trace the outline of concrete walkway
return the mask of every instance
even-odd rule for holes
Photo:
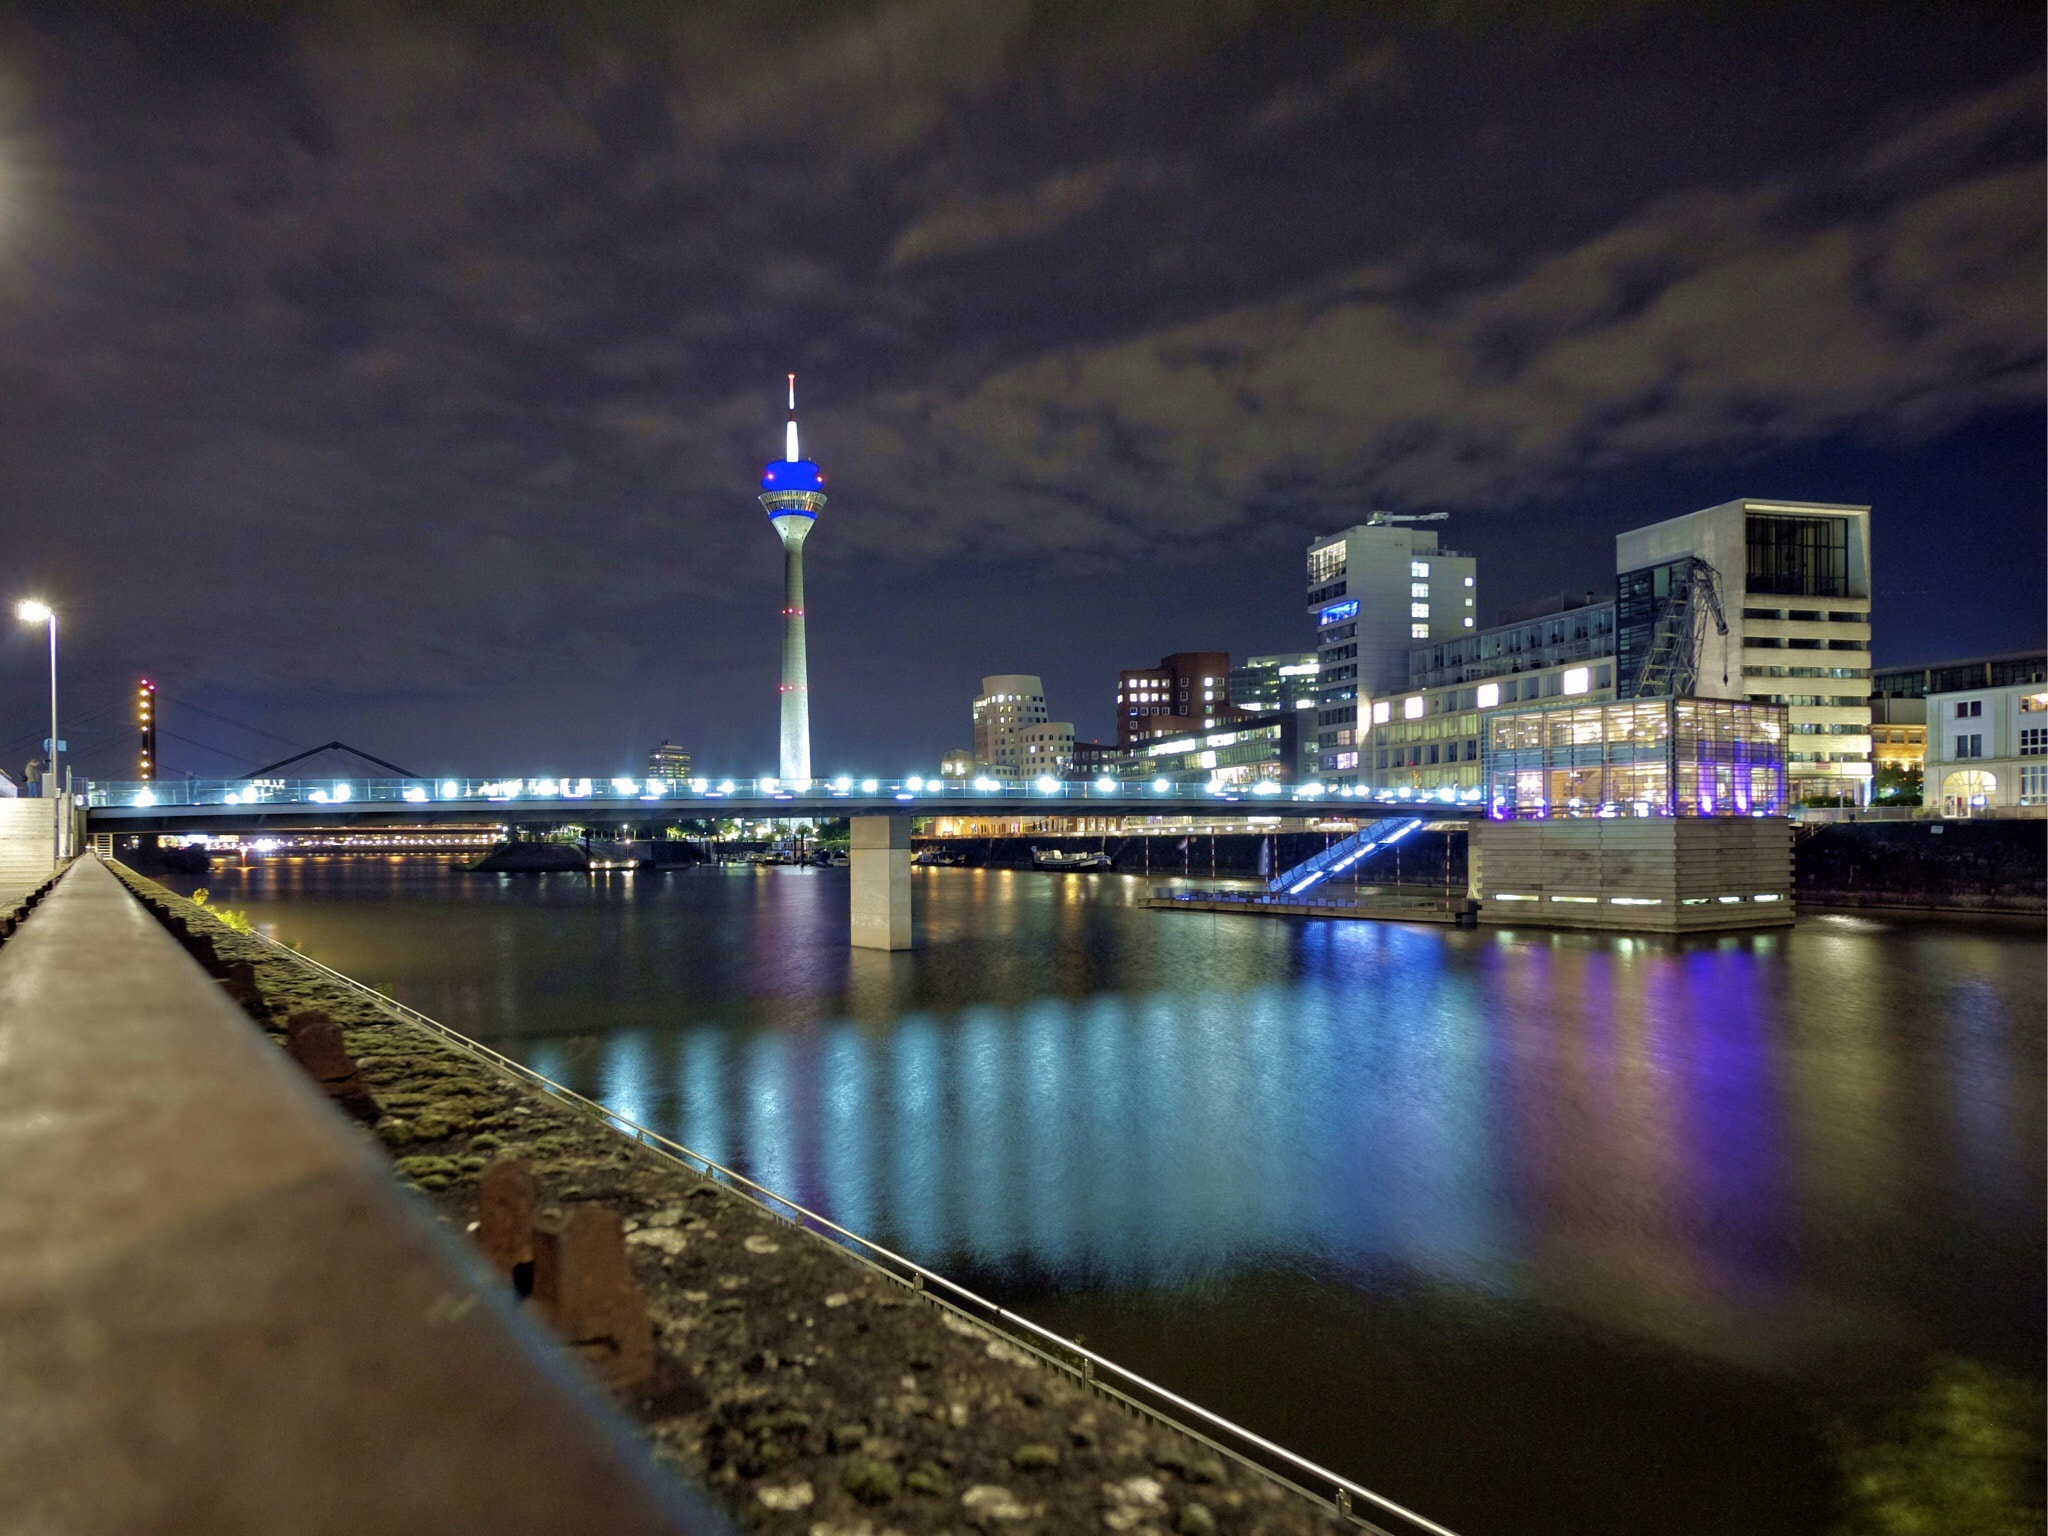
[[[372,1533],[439,1531],[660,1533],[730,1531],[722,1513],[693,1505],[683,1483],[657,1478],[620,1419],[573,1376],[560,1352],[486,1288],[454,1239],[394,1186],[373,1143],[349,1126],[97,858],[79,859],[0,950],[0,1053],[8,1080],[0,1108],[0,1469],[0,1526],[39,1533]]]

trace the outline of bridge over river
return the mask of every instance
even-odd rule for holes
[[[1157,780],[853,779],[815,780],[801,786],[773,779],[675,780],[567,777],[514,779],[256,779],[89,783],[80,798],[92,832],[246,832],[317,827],[473,826],[553,822],[612,828],[711,818],[797,819],[1064,814],[1181,816],[1198,813],[1206,819],[1281,815],[1353,818],[1408,813],[1425,806],[1434,817],[1478,817],[1477,791],[1426,799],[1408,791],[1371,796],[1309,784],[1206,785]]]
[[[1314,784],[1199,785],[1172,781],[939,779],[839,778],[796,784],[773,779],[736,780],[567,777],[527,779],[261,779],[89,783],[80,798],[87,833],[231,832],[244,834],[315,829],[573,824],[606,829],[642,828],[682,820],[735,817],[850,820],[852,942],[859,947],[899,950],[911,947],[910,833],[914,817],[1081,813],[1105,816],[1201,816],[1205,820],[1280,816],[1411,817],[1425,803],[1433,816],[1479,816],[1473,799],[1418,802],[1412,795],[1371,798]]]
[[[1307,817],[1353,823],[1350,835],[1300,866],[1276,873],[1252,905],[1269,912],[1300,905],[1289,902],[1429,821],[1470,823],[1468,920],[1667,932],[1782,926],[1792,920],[1790,827],[1781,814],[1690,813],[1691,800],[1666,808],[1568,805],[1492,821],[1473,790],[1426,797],[1411,791],[1361,792],[1316,784],[1190,784],[1167,780],[830,779],[797,784],[771,780],[583,778],[266,780],[88,783],[79,808],[88,833],[237,832],[362,828],[576,825],[607,831],[713,818],[848,819],[850,827],[852,942],[858,947],[898,950],[911,948],[911,828],[914,818],[1076,815],[1246,821]],[[1249,910],[1239,894],[1215,910]]]

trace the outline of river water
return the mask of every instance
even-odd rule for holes
[[[2037,1381],[2043,1347],[2044,947],[2038,925],[1810,916],[1791,931],[1687,941],[1145,912],[1137,879],[958,869],[917,871],[919,951],[897,956],[848,949],[846,872],[761,868],[586,876],[478,876],[438,859],[332,859],[217,866],[203,883],[272,933],[595,1098],[1470,1536],[1649,1531],[1819,1535],[1833,1522],[1840,1481],[1829,1435],[1907,1397],[1953,1356]]]

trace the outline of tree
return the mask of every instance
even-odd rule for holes
[[[1921,766],[1892,763],[1878,763],[1875,770],[1873,796],[1874,802],[1889,804],[1920,804],[1922,799],[1923,773]]]

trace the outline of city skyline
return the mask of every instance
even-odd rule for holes
[[[499,31],[391,8],[356,26],[231,12],[15,16],[0,33],[0,73],[25,87],[4,133],[0,320],[13,370],[1,578],[65,613],[67,697],[109,721],[73,736],[83,773],[132,767],[126,708],[142,675],[163,689],[163,771],[226,775],[335,737],[424,770],[636,763],[661,739],[689,745],[707,771],[759,773],[775,764],[775,563],[744,502],[784,361],[817,382],[806,430],[845,499],[809,573],[817,772],[930,770],[984,674],[1037,673],[1085,739],[1110,735],[1116,670],[1179,649],[1281,654],[1314,645],[1299,602],[1306,546],[1379,510],[1450,512],[1445,542],[1479,556],[1482,626],[1553,592],[1599,585],[1617,532],[1746,496],[1872,504],[1877,666],[2035,646],[2041,615],[2040,78],[2036,30],[1994,7],[1961,24],[1900,8],[1850,34],[1791,6],[1737,18],[1591,14],[1569,23],[1472,22],[1486,36],[1348,11],[1313,17],[1039,25],[911,7],[887,49],[875,16],[806,19],[749,60],[716,18],[555,21]],[[8,737],[37,731],[34,637],[10,632],[0,650]],[[792,126],[760,94],[793,70],[818,86],[816,121]],[[1599,56],[1609,93],[1590,111],[1575,61]],[[1672,105],[1678,68],[1703,86]],[[1193,95],[1209,122],[1164,110]]]

